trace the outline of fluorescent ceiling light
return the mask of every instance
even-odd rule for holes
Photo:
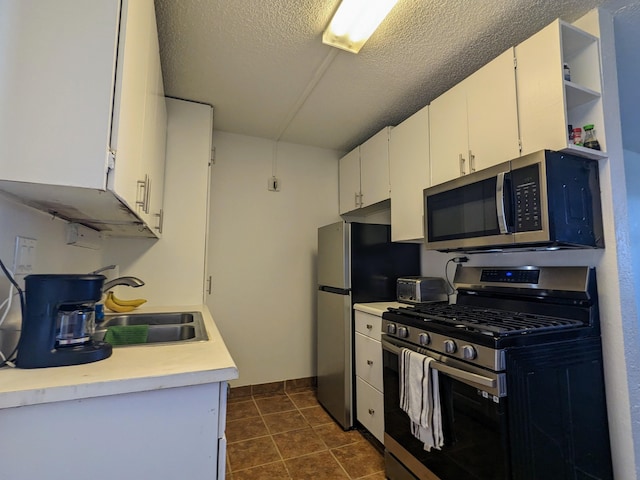
[[[388,14],[398,0],[343,0],[323,34],[323,43],[357,54],[361,48]]]

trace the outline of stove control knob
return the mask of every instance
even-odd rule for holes
[[[474,347],[470,345],[464,345],[462,348],[463,358],[466,360],[472,360],[476,358],[477,357],[477,353]]]
[[[444,343],[444,347],[445,353],[449,354],[453,354],[457,351],[457,347],[456,343],[452,340],[445,340]]]
[[[431,341],[430,337],[428,333],[420,333],[418,338],[419,342],[419,344],[424,346],[429,345],[429,344]]]
[[[401,338],[406,338],[409,336],[409,332],[407,328],[403,326],[399,326],[401,327],[398,327],[398,336]]]
[[[391,323],[387,325],[387,333],[391,334],[395,334],[396,332],[396,325],[392,323]]]

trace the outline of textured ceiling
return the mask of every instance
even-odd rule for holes
[[[364,141],[386,125],[396,125],[502,52],[522,41],[558,17],[571,22],[596,6],[603,4],[604,0],[490,0],[479,2],[464,0],[400,0],[385,21],[357,55],[321,44],[322,33],[339,0],[155,0],[166,95],[211,104],[215,109],[215,128],[219,130],[345,151]]]

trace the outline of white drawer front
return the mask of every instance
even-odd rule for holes
[[[355,310],[355,331],[379,341],[381,340],[381,328],[382,321],[381,317],[364,312]]]
[[[358,421],[378,439],[382,444],[384,439],[384,418],[383,409],[384,403],[383,394],[374,388],[362,379],[356,376],[356,395],[357,417]]]
[[[356,332],[355,349],[356,347],[356,375],[360,377],[367,382],[380,391],[383,391],[382,368],[382,352],[381,343],[366,336]]]

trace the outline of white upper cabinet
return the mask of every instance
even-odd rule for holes
[[[341,215],[374,205],[390,198],[389,173],[389,133],[392,127],[385,128],[340,159],[339,168],[339,190],[340,194],[339,203]]]
[[[431,184],[435,185],[484,168],[515,158],[520,155],[514,53],[513,49],[509,49],[491,62],[433,101],[430,106],[430,132]]]
[[[557,20],[516,47],[519,120],[523,154],[545,149],[565,151],[592,158],[602,158],[606,156],[606,147],[601,92],[601,79],[598,38],[560,20]],[[582,128],[590,123],[594,125],[602,151],[574,145],[569,141],[569,125]],[[565,79],[563,69],[564,63],[569,67],[570,79]]]
[[[391,130],[389,146],[390,179],[391,189],[391,231],[392,241],[421,241],[424,235],[422,222],[423,216],[423,190],[430,185],[429,107],[427,106],[416,113]]]
[[[339,201],[340,215],[354,210],[361,207],[360,198],[360,193],[361,189],[360,180],[360,147],[358,146],[339,160]]]
[[[4,33],[0,38],[0,83],[4,104],[0,114],[0,142],[5,150],[0,160],[0,188],[33,206],[71,221],[75,221],[113,235],[157,236],[164,180],[166,116],[153,0],[104,0],[96,3],[80,0],[28,3],[18,0],[3,0],[0,4],[0,27]]]
[[[361,181],[362,207],[370,206],[390,198],[389,163],[389,138],[391,127],[385,127],[385,128],[363,143],[360,147]]]

